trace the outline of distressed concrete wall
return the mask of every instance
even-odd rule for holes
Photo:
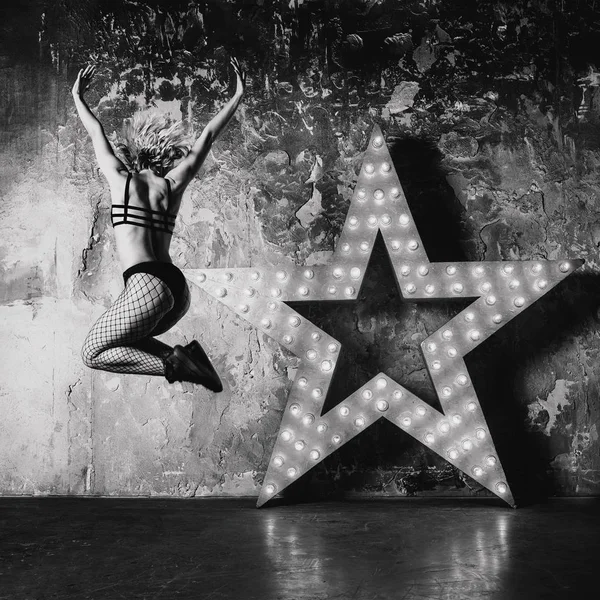
[[[167,386],[161,379],[90,371],[82,366],[78,352],[90,325],[120,292],[121,284],[109,222],[109,189],[97,169],[90,144],[77,120],[69,91],[78,68],[90,59],[100,66],[89,100],[110,134],[138,107],[152,105],[183,117],[197,133],[232,92],[226,65],[231,52],[248,68],[248,90],[244,103],[187,193],[173,244],[173,259],[181,268],[323,263],[330,256],[344,219],[371,125],[381,124],[431,260],[481,260],[584,257],[586,266],[469,356],[468,364],[515,494],[597,494],[600,490],[598,284],[600,234],[599,177],[600,92],[593,82],[600,53],[593,41],[600,21],[596,4],[532,1],[520,7],[500,2],[420,2],[415,0],[135,2],[42,3],[29,0],[7,10],[0,39],[1,315],[0,494],[200,495],[257,494],[295,368],[295,358],[195,289],[192,310],[164,339],[171,343],[201,339],[223,377],[226,391],[216,396],[190,384]],[[356,306],[295,306],[343,342],[345,348],[328,407],[382,369],[436,404],[417,344],[458,307],[401,303],[385,253],[378,247]],[[385,422],[349,443],[298,484],[297,492],[332,491],[397,494],[479,493],[445,462]],[[592,72],[589,84],[578,86],[577,79]]]

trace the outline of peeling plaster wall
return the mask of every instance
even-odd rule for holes
[[[187,193],[173,240],[173,261],[182,268],[268,266],[289,262],[308,265],[326,263],[340,232],[372,124],[381,124],[431,261],[584,257],[587,265],[478,349],[467,361],[501,458],[516,495],[600,493],[600,458],[598,437],[600,358],[598,287],[600,232],[600,90],[600,51],[595,40],[600,14],[594,3],[554,3],[536,0],[520,4],[397,0],[236,0],[56,3],[28,0],[6,9],[0,39],[0,266],[1,272],[0,493],[197,496],[257,494],[296,366],[297,359],[194,288],[190,313],[162,339],[170,343],[201,339],[223,377],[226,390],[216,396],[190,384],[169,385],[159,379],[86,370],[78,351],[91,324],[120,292],[121,283],[109,221],[109,191],[96,165],[90,143],[76,117],[69,92],[78,68],[91,59],[100,67],[88,100],[111,135],[136,108],[152,105],[183,118],[197,134],[232,92],[226,63],[233,52],[249,70],[245,101]],[[345,347],[327,406],[331,406],[381,369],[436,404],[418,349],[420,341],[457,310],[457,305],[421,305],[401,302],[384,252],[378,247],[356,306],[294,306],[341,340]],[[297,484],[296,493],[457,494],[482,493],[466,478],[399,430],[381,422],[328,459]]]

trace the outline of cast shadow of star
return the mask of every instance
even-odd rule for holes
[[[519,505],[536,502],[553,494],[560,485],[552,474],[551,463],[553,456],[566,442],[532,431],[527,418],[531,393],[523,395],[523,388],[536,386],[535,364],[546,353],[557,349],[595,313],[595,278],[573,275],[465,357],[466,362],[507,477]],[[440,405],[424,364],[419,343],[469,304],[473,300],[420,302],[405,302],[400,295],[388,255],[379,234],[357,301],[346,303],[290,302],[294,309],[341,342],[342,350],[324,407],[325,413],[379,372],[384,372],[439,410]],[[382,419],[327,458],[307,476],[290,486],[284,493],[284,499],[296,502],[320,500],[347,495],[351,491],[415,494],[431,492],[452,495],[468,494],[467,487],[479,495],[490,495],[487,491],[452,467],[439,456],[386,420]],[[465,252],[469,245],[463,224],[464,211],[447,182],[438,148],[420,140],[406,139],[395,143],[390,150],[411,210],[431,262],[478,260]],[[547,395],[551,388],[538,391]]]

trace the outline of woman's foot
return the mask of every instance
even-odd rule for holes
[[[171,383],[178,381],[188,381],[199,384],[215,392],[220,392],[223,388],[221,381],[212,364],[207,356],[198,342],[194,340],[189,344],[184,347],[176,345],[171,355],[165,359],[165,378]]]

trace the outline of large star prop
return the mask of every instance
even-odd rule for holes
[[[380,128],[374,128],[342,232],[330,264],[306,267],[287,265],[276,271],[263,268],[191,269],[184,273],[195,284],[301,359],[289,396],[257,505],[261,506],[325,458],[381,418],[386,418],[514,507],[514,500],[463,357],[584,263],[580,260],[556,260],[429,263]],[[409,301],[472,297],[474,302],[421,343],[425,363],[444,412],[440,412],[381,372],[324,415],[322,411],[341,348],[339,342],[288,306],[287,301],[356,301],[378,230],[382,233],[402,297]]]

